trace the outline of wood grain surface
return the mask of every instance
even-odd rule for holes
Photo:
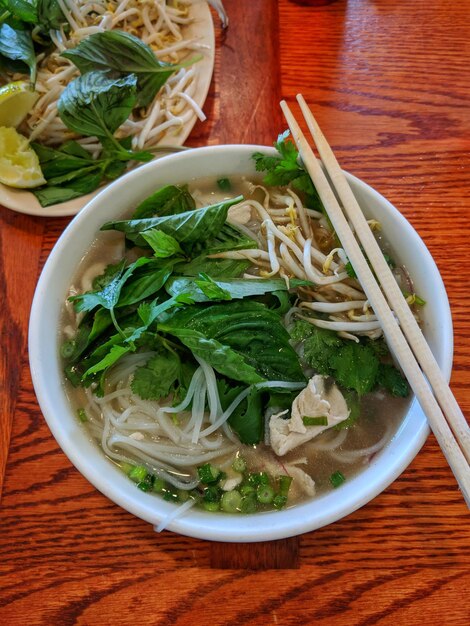
[[[214,544],[165,532],[160,535],[98,493],[72,466],[49,433],[34,396],[28,367],[26,343],[29,308],[40,269],[68,219],[31,218],[0,208],[0,328],[2,345],[0,363],[0,480],[3,484],[0,526],[0,624],[15,626],[124,625],[181,626],[185,625],[346,624],[354,626],[422,624],[460,626],[470,623],[470,532],[468,511],[433,437],[429,439],[409,468],[378,498],[341,521],[292,541],[247,545]],[[205,108],[210,120],[195,127],[188,144],[242,143],[269,144],[284,126],[277,106],[281,94],[293,105],[296,92],[304,93],[344,168],[365,180],[392,201],[419,232],[437,262],[450,299],[455,330],[455,356],[451,385],[467,417],[470,413],[470,309],[466,276],[470,225],[470,2],[462,1],[340,0],[315,9],[285,0],[225,0],[231,22],[227,33],[218,32],[214,81]]]

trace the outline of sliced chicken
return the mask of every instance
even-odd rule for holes
[[[270,444],[275,453],[280,456],[316,437],[325,430],[334,426],[347,419],[349,415],[349,410],[342,394],[334,383],[328,384],[326,376],[316,375],[309,382],[307,386],[295,399],[292,405],[291,415],[290,419],[283,419],[285,412],[272,416],[269,423],[270,437]],[[327,417],[327,425],[319,425],[305,426],[303,417]]]

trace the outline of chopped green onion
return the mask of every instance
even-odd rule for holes
[[[303,416],[302,419],[304,425],[307,426],[327,426],[328,424],[328,420],[327,416],[309,417],[311,416]]]
[[[280,509],[284,507],[286,505],[287,501],[287,496],[279,494],[274,497],[273,501],[273,505],[276,509]]]
[[[128,477],[130,473],[134,466],[131,464],[122,461],[122,462],[119,463],[119,466],[124,473],[125,473]]]
[[[254,486],[256,487],[259,485],[268,485],[270,481],[269,478],[268,474],[265,472],[257,472],[249,474],[248,478],[248,482]]]
[[[228,513],[235,513],[239,512],[242,500],[241,494],[236,490],[231,490],[233,491],[224,492],[221,498],[220,502],[220,506],[222,510]]]
[[[77,411],[77,413],[79,420],[83,423],[87,422],[88,421],[88,417],[86,412],[85,409],[81,408],[80,407]]]
[[[262,484],[257,487],[256,496],[258,501],[263,504],[270,504],[273,500],[275,494],[272,486]]]
[[[391,269],[394,269],[396,266],[396,264],[392,257],[387,253],[383,252],[383,256],[387,264],[388,264]]]
[[[207,462],[205,465],[198,467],[198,473],[199,479],[202,483],[206,484],[215,483],[219,478],[221,473],[219,469]]]
[[[167,501],[178,501],[178,494],[174,491],[172,487],[166,487],[163,494],[163,499]]]
[[[285,475],[281,475],[279,476],[278,477],[279,489],[279,493],[282,497],[283,496],[287,497],[292,481],[293,480],[291,476]]]
[[[157,476],[154,481],[153,487],[153,491],[157,493],[161,493],[165,492],[166,488],[166,484],[164,480],[161,478]]]
[[[230,191],[231,189],[231,183],[229,179],[227,178],[222,178],[217,180],[217,184],[220,190],[225,191]]]
[[[235,472],[239,473],[243,473],[246,469],[246,463],[243,457],[236,457],[233,462],[232,464],[232,468]]]
[[[189,494],[188,490],[180,489],[177,490],[178,501],[181,502],[186,502],[189,498]]]
[[[254,486],[250,484],[244,483],[240,488],[240,493],[244,496],[246,496],[255,492],[256,491]]]
[[[70,341],[65,341],[62,345],[60,349],[61,356],[66,360],[71,358],[72,357],[75,350],[76,344],[74,340],[68,340]]]
[[[203,504],[204,509],[205,509],[208,511],[214,512],[219,510],[219,502],[208,502],[204,501]]]
[[[221,491],[218,487],[214,486],[209,486],[211,487],[207,487],[204,491],[204,495],[203,497],[205,502],[219,502],[220,500],[221,495]]]
[[[406,291],[403,291],[403,295],[410,306],[414,304],[419,305],[417,306],[422,306],[426,305],[426,301],[420,297],[415,293],[410,293]]]
[[[346,479],[344,475],[339,471],[337,471],[330,475],[330,481],[333,487],[335,488],[339,487],[342,483],[344,483]]]
[[[151,483],[144,480],[144,481],[139,482],[137,485],[138,488],[145,492],[151,491],[150,490],[152,486]]]
[[[145,467],[143,466],[133,466],[129,473],[128,474],[129,478],[138,483],[139,483],[145,480],[147,476],[147,471]]]
[[[254,513],[257,511],[258,507],[256,496],[255,492],[252,492],[242,498],[240,508],[241,513],[246,514]]]

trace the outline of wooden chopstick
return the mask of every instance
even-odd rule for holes
[[[466,459],[470,464],[470,428],[436,361],[434,356],[392,273],[357,201],[333,152],[302,95],[298,94],[297,99],[324,166],[337,193],[343,204],[343,209],[353,226],[379,281],[391,307],[398,318],[400,325],[417,360],[428,379],[440,405],[445,407],[446,418],[460,444]]]
[[[302,160],[317,190],[334,229],[339,238],[348,258],[352,264],[364,291],[381,325],[386,338],[412,389],[417,397],[440,446],[458,482],[466,502],[470,509],[470,470],[466,455],[470,454],[467,443],[466,431],[458,419],[458,414],[453,410],[453,421],[456,432],[455,437],[447,421],[443,411],[448,412],[446,402],[442,400],[443,394],[442,387],[448,386],[441,372],[437,386],[442,409],[423,374],[413,352],[384,296],[336,198],[335,194],[328,181],[308,142],[285,101],[281,101],[281,106]],[[420,327],[413,328],[405,321],[408,332],[408,336],[412,338],[414,349],[419,352],[421,362],[426,361],[426,353],[421,354],[420,341],[415,342],[416,328],[421,336]],[[313,117],[304,101],[300,101],[307,124],[313,128],[318,138],[318,130],[312,122]],[[374,268],[377,274],[381,273],[380,261]],[[361,241],[369,259],[368,241],[366,237],[367,246]],[[333,170],[333,181],[338,181],[337,172]],[[349,206],[349,196],[345,202],[344,196],[341,201]],[[436,379],[436,374],[433,370],[431,378]],[[377,255],[372,250],[371,254],[374,259]],[[451,406],[457,405],[455,398]],[[361,225],[359,232],[365,230]],[[445,396],[452,393],[449,389]],[[331,166],[330,158],[327,166]],[[323,154],[325,149],[322,142]]]

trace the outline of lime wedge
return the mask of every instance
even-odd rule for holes
[[[46,183],[42,173],[38,157],[34,151],[30,146],[27,138],[21,135],[13,128],[0,127],[0,182],[11,187],[22,188],[34,188]]]
[[[30,83],[23,81],[16,82],[12,82],[0,87],[0,126],[17,127],[31,110],[40,95],[32,89]]]

